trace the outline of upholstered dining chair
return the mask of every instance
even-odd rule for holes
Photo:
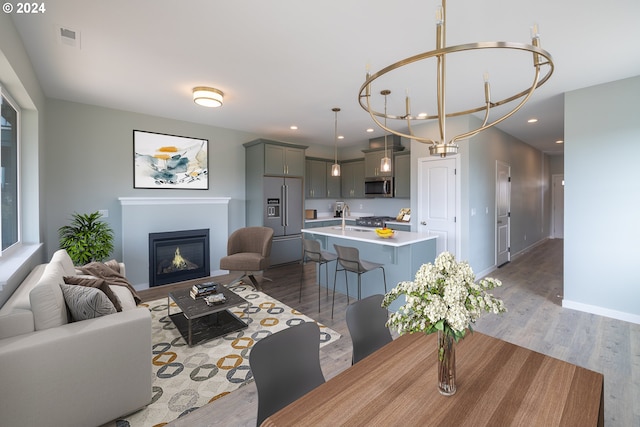
[[[250,366],[257,390],[258,402],[257,427],[261,424],[266,418],[325,382],[319,359],[320,333],[318,325],[314,322],[306,322],[274,333],[256,342],[251,350],[249,357]]]
[[[352,364],[356,363],[393,340],[390,332],[386,324],[388,317],[388,312],[386,308],[382,307],[382,303],[384,296],[380,294],[376,294],[355,302],[347,307],[346,316],[346,320],[352,342],[353,349]]]
[[[228,286],[237,283],[247,277],[256,289],[261,289],[253,273],[265,271],[270,265],[270,257],[273,238],[273,229],[266,227],[245,227],[235,231],[229,236],[227,246],[227,256],[220,259],[220,269],[231,271],[240,271],[244,273],[241,276],[231,282]]]
[[[334,274],[334,284],[332,306],[332,319],[333,315],[335,302],[335,291],[337,275],[338,271],[344,271],[347,296],[347,304],[349,304],[349,293],[347,272],[356,273],[358,278],[357,299],[360,300],[361,296],[361,275],[370,271],[381,268],[383,277],[385,294],[387,292],[386,277],[383,264],[376,263],[360,259],[359,250],[354,247],[347,247],[333,244],[338,256],[336,270]]]
[[[322,250],[319,241],[311,239],[303,239],[303,257],[301,263],[300,285],[299,296],[299,302],[301,301],[303,281],[306,262],[310,261],[316,263],[320,267],[325,266],[325,283],[327,295],[328,297],[328,263],[337,260],[337,254]],[[318,312],[320,312],[320,294],[321,290],[320,281],[321,267],[318,270]]]

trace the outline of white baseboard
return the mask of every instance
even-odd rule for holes
[[[562,307],[566,308],[598,315],[632,323],[636,324],[640,324],[640,315],[633,314],[619,311],[597,306],[582,303],[565,299],[562,302]]]

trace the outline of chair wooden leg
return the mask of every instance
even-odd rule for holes
[[[263,291],[261,287],[255,278],[253,274],[249,274],[248,277],[253,285],[255,290],[259,291]]]

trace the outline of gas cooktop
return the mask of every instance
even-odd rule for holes
[[[397,218],[386,216],[369,216],[367,217],[360,217],[356,219],[356,225],[360,226],[375,227],[384,227],[386,222],[395,220]]]

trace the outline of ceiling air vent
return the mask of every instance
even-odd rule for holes
[[[56,31],[58,40],[61,44],[80,49],[80,32],[66,27],[58,26]]]

